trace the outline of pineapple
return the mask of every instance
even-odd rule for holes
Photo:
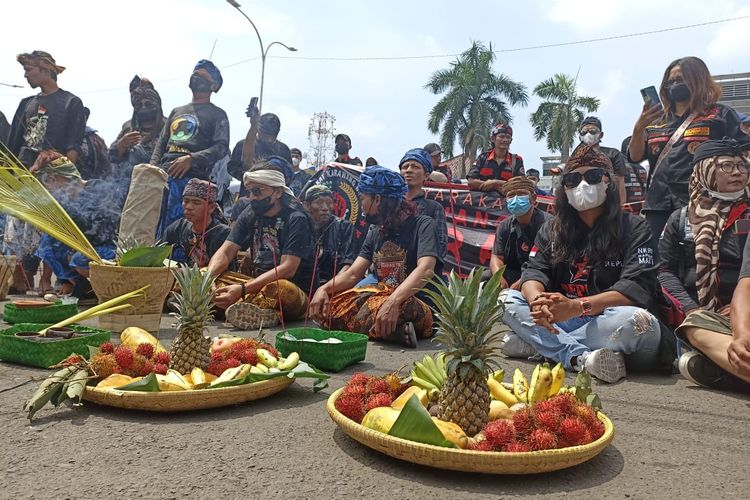
[[[500,336],[505,334],[505,328],[497,329],[497,324],[502,322],[504,307],[499,299],[501,272],[497,274],[480,288],[482,271],[474,269],[464,281],[452,273],[447,286],[440,282],[434,282],[438,291],[426,290],[436,305],[438,330],[434,340],[442,344],[445,352],[447,376],[438,397],[438,418],[459,425],[468,435],[473,436],[480,432],[489,419],[490,397],[487,378],[498,365],[495,360]]]
[[[181,292],[174,292],[178,312],[172,314],[177,320],[178,335],[171,347],[170,356],[171,360],[170,367],[182,374],[188,374],[196,367],[206,371],[211,358],[210,352],[211,338],[203,336],[207,323],[213,319],[212,302],[212,286],[215,278],[209,273],[203,274],[198,266],[179,268],[173,272]]]

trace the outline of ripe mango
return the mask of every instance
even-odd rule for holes
[[[388,434],[390,430],[395,423],[399,416],[400,410],[390,407],[377,407],[367,412],[362,422],[362,425],[373,430]]]
[[[132,377],[122,374],[112,374],[99,382],[96,386],[96,388],[102,388],[100,389],[111,388],[115,388],[124,386],[135,381]]]
[[[412,386],[407,389],[399,396],[392,402],[391,407],[401,411],[408,401],[413,395],[417,395],[418,399],[419,399],[423,406],[427,407],[428,401],[428,395],[427,391],[416,386]]]
[[[444,438],[462,449],[468,448],[468,437],[461,428],[461,427],[454,423],[441,420],[436,417],[431,417],[443,435]]]

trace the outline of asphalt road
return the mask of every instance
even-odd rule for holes
[[[362,446],[341,432],[326,414],[325,401],[355,371],[383,374],[401,368],[437,347],[426,341],[418,349],[406,350],[370,342],[366,361],[332,376],[329,389],[314,394],[309,380],[298,381],[277,396],[239,406],[190,413],[161,414],[127,411],[87,404],[78,408],[43,409],[30,426],[20,409],[38,383],[4,391],[32,377],[41,378],[48,372],[0,362],[0,437],[0,498],[253,498],[391,498],[408,499],[546,497],[655,499],[659,498],[747,498],[750,487],[750,398],[700,389],[678,377],[635,375],[616,385],[596,384],[606,413],[614,422],[616,435],[612,445],[594,459],[573,469],[533,476],[496,476],[444,471],[398,461]],[[167,344],[176,335],[165,315],[160,339]],[[530,374],[533,363],[504,360],[506,372],[520,365]],[[229,328],[219,325],[211,328],[211,334],[229,332]]]

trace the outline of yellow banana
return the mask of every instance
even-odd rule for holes
[[[513,390],[514,394],[518,400],[518,402],[524,403],[528,403],[528,395],[529,387],[528,382],[525,376],[520,369],[516,368],[514,373],[513,380]]]
[[[262,349],[257,349],[256,353],[260,362],[268,368],[273,367],[277,367],[278,361],[268,350]]]
[[[299,362],[300,358],[299,354],[297,352],[293,352],[288,355],[284,361],[279,363],[278,367],[281,371],[285,371],[290,370],[296,367]]]
[[[527,402],[532,403],[546,400],[553,380],[552,373],[548,363],[544,363],[543,365],[537,365],[534,371],[530,390]]]
[[[491,394],[493,398],[504,403],[509,407],[519,402],[515,395],[507,389],[499,382],[492,378],[488,378],[488,386]]]
[[[552,383],[549,388],[548,397],[551,397],[557,394],[563,386],[565,381],[565,371],[562,363],[558,363],[552,370]]]
[[[504,369],[501,369],[494,371],[490,378],[492,378],[498,382],[502,383],[503,379],[504,379],[505,371]]]

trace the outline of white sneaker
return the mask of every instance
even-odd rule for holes
[[[623,354],[619,352],[615,352],[607,348],[603,348],[590,352],[583,353],[579,358],[577,365],[585,367],[590,374],[600,380],[607,383],[614,383],[626,376],[626,368]]]
[[[523,358],[525,359],[536,355],[537,353],[533,347],[522,339],[516,334],[513,332],[508,332],[505,336],[500,346],[501,352],[510,358]]]

